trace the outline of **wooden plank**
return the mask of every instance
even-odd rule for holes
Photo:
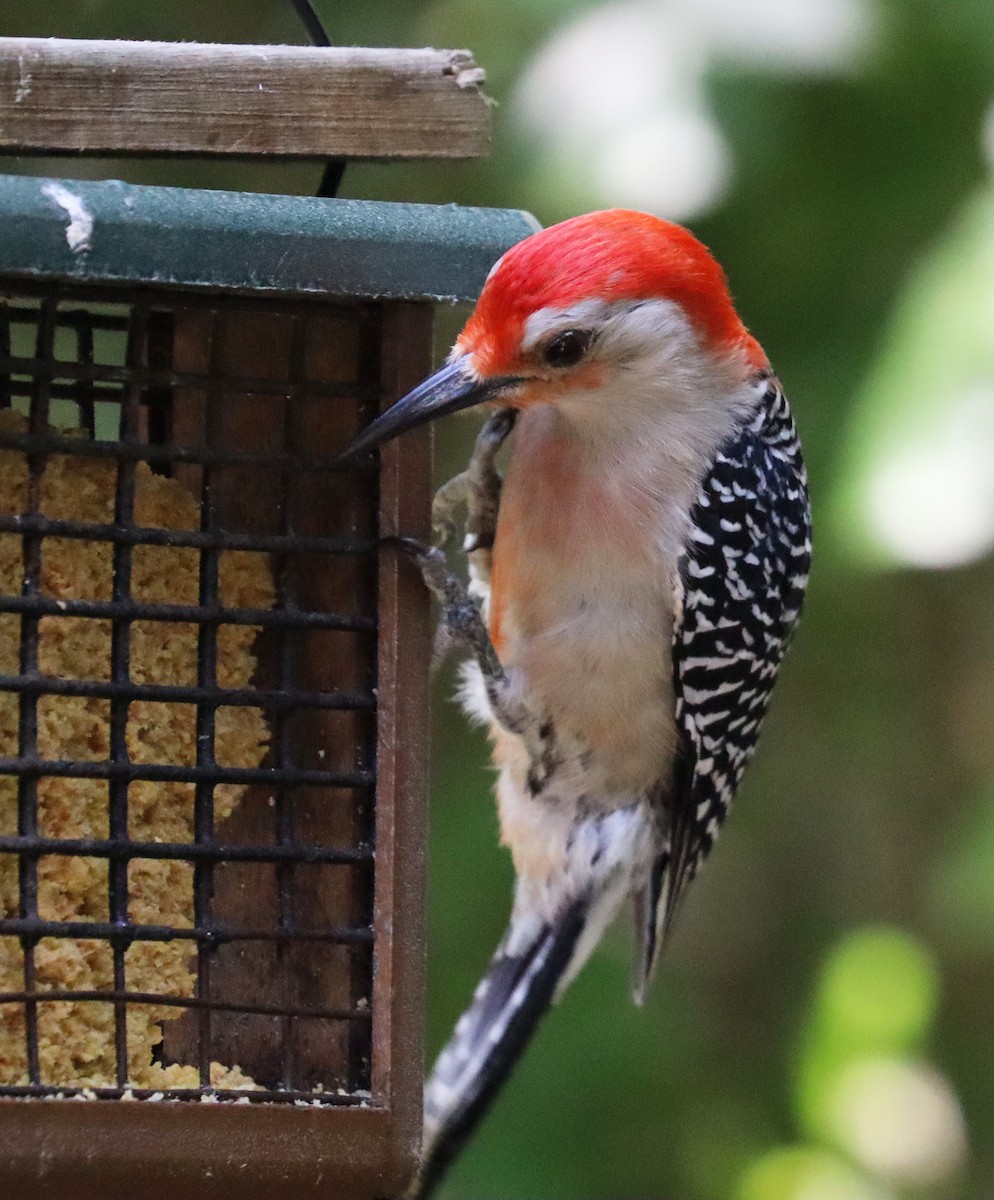
[[[467,51],[202,44],[24,38],[0,38],[0,151],[8,153],[189,154],[367,159],[470,158],[485,155],[489,148],[490,106],[480,87],[484,75]]]
[[[376,801],[375,948],[373,1010],[373,1095],[385,1100],[393,1118],[393,1161],[400,1180],[405,1184],[416,1169],[421,1147],[423,1067],[424,909],[428,775],[427,748],[430,735],[428,682],[431,654],[430,604],[418,572],[396,549],[383,549],[380,556],[377,792]],[[380,456],[380,535],[387,538],[402,534],[427,540],[430,531],[432,444],[431,427],[422,427],[383,447]],[[381,375],[383,408],[399,398],[431,372],[432,312],[430,305],[400,302],[385,305]]]
[[[395,1139],[393,1114],[382,1109],[221,1104],[47,1100],[0,1100],[0,1173],[4,1195],[14,1200],[163,1200],[272,1200],[276,1197],[298,1200],[383,1200],[400,1195],[405,1181],[401,1165],[385,1156]]]

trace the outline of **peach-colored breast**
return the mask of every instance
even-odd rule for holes
[[[654,783],[673,749],[674,733],[670,648],[673,588],[652,536],[652,500],[629,484],[589,470],[568,440],[557,431],[555,419],[532,410],[520,418],[501,503],[491,579],[490,621],[492,638],[502,662],[526,697],[582,750],[591,750],[591,787],[603,793],[606,807],[622,802],[622,795]],[[495,748],[495,763],[523,774],[512,750],[500,740]]]

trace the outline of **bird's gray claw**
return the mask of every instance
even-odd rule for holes
[[[417,566],[427,587],[441,600],[449,584],[458,587],[458,582],[448,574],[446,556],[440,548],[407,536],[392,536],[381,539],[381,545],[394,546]]]
[[[467,504],[469,487],[468,473],[464,471],[445,483],[436,491],[432,505],[432,529],[438,544],[443,544],[456,535],[458,527],[455,513]]]
[[[442,626],[450,634],[474,649],[482,639],[488,639],[479,608],[462,583],[448,571],[446,556],[440,548],[426,544],[414,538],[399,536],[381,539],[383,544],[394,545],[418,567],[425,585],[441,605]]]
[[[476,439],[476,452],[485,452],[492,458],[497,452],[512,430],[518,415],[518,410],[513,408],[502,408],[493,413],[483,425]]]

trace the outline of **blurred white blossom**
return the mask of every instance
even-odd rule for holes
[[[885,449],[874,468],[867,490],[867,516],[870,530],[885,549],[910,564],[927,567],[949,567],[973,561],[994,548],[994,381],[984,380],[958,396],[937,398],[942,420],[924,431],[915,444]]]
[[[842,1147],[867,1170],[899,1186],[924,1187],[944,1182],[964,1166],[967,1150],[966,1132],[960,1106],[949,1084],[941,1074],[927,1064],[884,1057],[859,1059],[842,1072],[833,1091],[832,1103],[835,1131]]]
[[[746,5],[737,0],[617,0],[589,11],[557,30],[521,75],[512,105],[516,120],[541,143],[544,158],[586,177],[595,202],[640,208],[682,221],[712,208],[727,191],[732,175],[729,147],[706,99],[706,72],[724,60],[757,69],[807,73],[847,71],[859,62],[875,40],[876,10],[872,0],[760,0]]]

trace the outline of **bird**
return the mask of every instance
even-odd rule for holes
[[[452,573],[443,546],[403,542],[441,606],[442,633],[470,650],[460,686],[465,707],[490,732],[502,842],[510,849],[517,879],[507,932],[425,1085],[422,1163],[408,1196],[426,1200],[490,1104],[546,1011],[576,975],[622,907],[629,904],[637,927],[632,996],[640,1004],[689,883],[712,847],[756,744],[775,680],[802,607],[811,557],[810,505],[801,448],[784,391],[760,345],[738,317],[722,267],[687,229],[651,214],[618,209],[580,215],[536,232],[509,249],[495,264],[444,366],[369,425],[344,454],[365,454],[412,427],[450,412],[481,405],[488,412],[467,470],[440,490],[434,506],[442,543],[465,503],[469,586]]]

